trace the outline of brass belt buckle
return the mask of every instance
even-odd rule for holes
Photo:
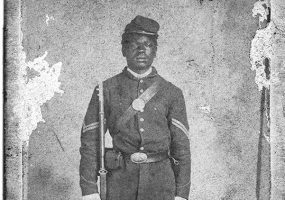
[[[131,154],[130,158],[132,162],[136,163],[137,164],[143,163],[146,162],[147,158],[147,154],[141,152],[137,152],[132,154]]]

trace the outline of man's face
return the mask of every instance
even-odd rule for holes
[[[127,63],[129,68],[134,71],[138,73],[142,73],[148,70],[151,66],[156,55],[156,52],[157,48],[154,42],[147,36],[143,35],[135,34],[136,35],[132,35],[127,44],[124,44],[123,49],[123,56],[126,57]]]

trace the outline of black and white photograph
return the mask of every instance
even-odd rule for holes
[[[12,200],[210,200],[285,200],[285,4],[284,0],[115,0],[5,0],[4,6],[3,107],[4,134],[3,199]]]

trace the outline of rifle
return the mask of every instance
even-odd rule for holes
[[[107,190],[106,179],[107,170],[105,168],[105,140],[104,121],[104,105],[103,86],[103,82],[101,82],[100,81],[98,91],[99,89],[99,111],[100,129],[100,168],[99,172],[100,178],[100,196],[101,200],[106,200],[106,194]]]

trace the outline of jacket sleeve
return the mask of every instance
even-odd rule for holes
[[[184,97],[182,92],[179,88],[175,95],[173,95],[174,99],[169,109],[168,120],[171,135],[170,154],[173,160],[173,170],[175,175],[176,187],[176,196],[179,196],[188,199],[189,197],[191,179],[191,161],[190,150],[189,131],[189,127],[187,119],[186,109]]]
[[[97,180],[97,174],[99,169],[100,149],[99,120],[99,100],[97,86],[94,91],[85,116],[81,131],[81,144],[80,151],[81,157],[79,171],[80,169],[80,185],[82,192],[83,196],[95,193],[98,193]]]

